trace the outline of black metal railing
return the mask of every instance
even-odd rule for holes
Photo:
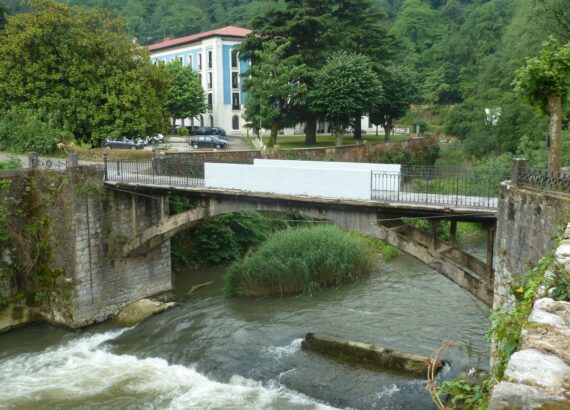
[[[127,182],[148,183],[159,185],[198,187],[204,185],[204,164],[200,163],[178,160],[172,161],[165,158],[155,157],[151,161],[118,160],[112,160],[104,159],[104,177],[106,181],[118,180]]]
[[[385,172],[373,171],[371,181],[371,199],[376,200],[405,203],[444,205],[463,207],[488,208],[492,209],[497,207],[500,182],[510,178],[510,170],[492,171],[453,167],[407,166],[402,166],[400,172]]]
[[[570,171],[556,173],[544,170],[535,170],[528,168],[519,168],[518,173],[517,184],[541,189],[559,192],[570,193]]]

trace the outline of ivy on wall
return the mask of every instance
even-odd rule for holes
[[[52,233],[52,222],[48,210],[54,206],[56,198],[68,181],[60,175],[44,173],[41,180],[32,170],[18,177],[0,179],[0,276],[5,288],[8,287],[15,298],[24,298],[28,305],[42,309],[47,308],[56,303],[60,306],[70,301],[70,287],[65,281],[66,273],[63,269],[55,268],[53,261],[54,251]],[[5,297],[0,300],[0,304],[7,304],[13,298]]]

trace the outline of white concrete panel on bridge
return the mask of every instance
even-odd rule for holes
[[[300,168],[309,169],[321,169],[342,171],[345,170],[358,170],[382,172],[387,172],[397,174],[401,173],[401,165],[399,164],[362,163],[329,161],[311,161],[289,160],[258,159],[254,159],[254,166],[275,167]]]
[[[205,188],[232,189],[256,192],[264,192],[287,195],[305,195],[315,197],[361,200],[370,200],[370,170],[364,169],[351,169],[311,168],[310,166],[302,168],[266,165],[262,166],[237,164],[211,163],[205,163]],[[385,186],[385,190],[398,189],[397,186]]]

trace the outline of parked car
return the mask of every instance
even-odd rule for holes
[[[219,149],[223,148],[227,148],[228,142],[222,139],[215,136],[201,135],[190,138],[189,144],[194,148],[215,148]]]
[[[188,129],[189,133],[189,135],[197,135],[197,131],[201,128],[198,126],[193,125],[185,127]]]
[[[103,147],[107,149],[127,149],[136,150],[144,148],[144,141],[139,140],[135,143],[132,139],[124,138],[120,140],[112,139],[106,139],[104,142]]]
[[[194,135],[211,135],[221,137],[225,137],[226,133],[224,129],[220,127],[200,127],[198,128],[197,128]]]

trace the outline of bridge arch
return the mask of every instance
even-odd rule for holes
[[[493,273],[489,266],[476,258],[456,248],[452,244],[437,239],[435,234],[436,224],[432,224],[433,230],[431,235],[404,223],[400,214],[384,213],[376,207],[357,204],[319,201],[312,198],[301,200],[284,199],[278,200],[271,196],[254,196],[236,192],[234,195],[194,195],[198,206],[182,213],[163,217],[160,222],[134,235],[123,247],[123,256],[140,255],[168,240],[177,233],[197,225],[205,219],[220,215],[242,211],[259,211],[294,212],[315,219],[326,220],[343,228],[369,235],[385,242],[423,262],[448,278],[488,305],[492,305],[493,293]]]

